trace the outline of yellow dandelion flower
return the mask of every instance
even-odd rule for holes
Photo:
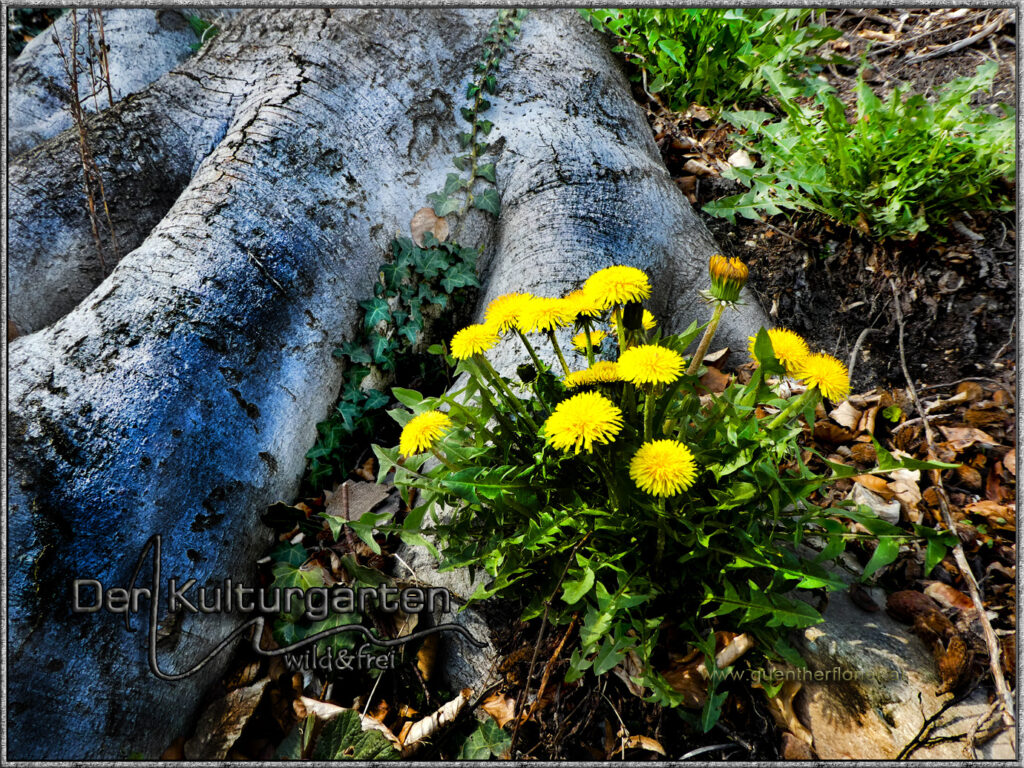
[[[452,426],[452,421],[448,415],[439,411],[428,411],[420,414],[411,419],[404,427],[401,434],[399,448],[401,455],[407,457],[423,452],[431,448]]]
[[[806,342],[796,333],[784,328],[773,328],[767,330],[776,357],[782,364],[788,373],[793,373],[799,369],[800,365],[810,353]],[[749,351],[751,358],[756,359],[754,348],[757,337],[749,337]]]
[[[525,304],[516,326],[522,333],[544,332],[553,330],[559,327],[571,325],[575,321],[574,307],[563,299],[543,297],[534,297]]]
[[[709,271],[711,278],[711,286],[710,293],[714,298],[724,302],[734,302],[738,300],[740,291],[747,281],[748,269],[738,258],[727,258],[718,254],[714,254],[709,261]]]
[[[629,474],[639,489],[651,495],[665,497],[674,495],[691,487],[698,473],[698,466],[691,451],[687,446],[669,439],[665,439],[644,443],[630,462]]]
[[[648,331],[653,330],[656,326],[656,321],[652,313],[644,308],[642,316],[642,325],[643,329]]]
[[[576,349],[585,354],[587,350],[587,336],[586,332],[581,332],[572,337],[572,344]],[[609,335],[607,331],[596,329],[590,331],[590,338],[592,346],[595,348],[599,347],[603,339]]]
[[[848,371],[846,367],[842,362],[831,356],[823,353],[818,353],[806,357],[801,363],[797,376],[805,382],[808,387],[817,387],[823,397],[836,402],[845,400],[850,391],[850,385]]]
[[[577,290],[570,293],[565,296],[565,301],[572,305],[577,316],[593,319],[600,317],[603,311],[602,305],[591,296],[582,290]]]
[[[619,366],[617,362],[607,361],[597,361],[588,370],[593,381],[597,383],[609,383],[621,381],[622,377],[619,370]]]
[[[574,389],[579,387],[588,385],[593,383],[593,376],[589,369],[579,371],[571,372],[564,377],[562,382],[566,389]]]
[[[623,352],[618,361],[618,366],[622,379],[638,385],[647,384],[665,384],[676,380],[682,373],[685,361],[680,354],[667,348],[655,345],[639,345],[630,348]]]
[[[603,444],[611,442],[623,427],[623,412],[607,398],[597,392],[583,392],[561,402],[545,423],[543,428],[548,442],[557,449],[568,452],[571,448],[577,455],[581,449],[587,452],[592,452],[595,443]]]
[[[584,284],[583,291],[592,300],[603,308],[644,300],[651,295],[651,285],[646,273],[635,267],[616,265],[601,270],[590,276]]]
[[[491,349],[498,341],[499,337],[496,328],[488,324],[475,324],[462,329],[455,334],[451,342],[451,353],[457,359],[467,359]]]
[[[486,324],[490,325],[500,332],[506,332],[514,328],[525,307],[534,297],[527,293],[509,293],[498,297],[492,300],[485,311]]]

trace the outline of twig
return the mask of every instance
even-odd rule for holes
[[[995,699],[991,704],[986,712],[973,724],[966,735],[966,740],[967,746],[971,759],[977,759],[977,755],[975,750],[976,738],[977,733],[982,724],[988,721],[999,705],[999,699]]]
[[[772,230],[793,242],[794,242],[807,248],[807,243],[792,235],[784,231],[767,221],[762,222]]]
[[[888,25],[894,28],[900,26],[900,22],[870,11],[862,10],[852,10],[848,10],[852,15]]]
[[[989,364],[994,365],[1007,349],[1013,342],[1013,338],[1016,321],[1016,316],[1014,316],[1008,336],[1007,342],[996,352]]]
[[[984,39],[1005,25],[1008,15],[1004,12],[999,14],[992,22],[974,34],[957,42],[946,45],[924,54],[911,57],[905,60],[906,64],[918,63],[958,51]]]
[[[539,706],[549,680],[550,674],[554,664],[559,657],[569,637],[575,628],[576,623],[578,619],[578,614],[574,614],[569,626],[548,662],[546,663],[534,702],[531,706],[525,718],[528,721],[534,714]]]
[[[1001,669],[1001,649],[988,618],[982,601],[978,584],[968,563],[959,537],[955,537],[953,555],[966,584],[982,628],[988,650],[990,670],[1002,705],[1004,723],[1011,728],[1011,746],[1016,750],[1012,731],[1015,721],[1013,698]],[[899,331],[899,352],[902,369],[915,406],[922,420],[930,457],[937,455],[934,439],[927,413],[923,407],[907,366],[904,347],[904,323],[895,281],[890,279]],[[932,478],[945,524],[950,532],[956,533],[956,526],[949,508],[940,471],[932,470]]]
[[[888,52],[922,40],[932,36],[942,31],[974,21],[986,15],[987,12],[981,12],[972,16],[957,20],[950,24],[935,28],[921,34],[901,40],[885,46],[871,50],[866,53],[867,57],[872,58]]]
[[[866,337],[870,333],[879,331],[880,329],[868,327],[863,329],[856,340],[848,360],[848,377],[852,381],[857,358],[860,348]]]
[[[564,568],[557,582],[550,598],[545,601],[541,626],[528,669],[525,686],[517,700],[516,709],[517,713],[521,712],[528,696],[534,670],[539,650],[542,645],[547,626],[548,616],[551,604],[567,574],[577,551],[589,537],[589,533],[581,538],[573,548],[568,557]],[[510,759],[515,759],[519,730],[522,719],[517,716],[511,739],[509,753]]]

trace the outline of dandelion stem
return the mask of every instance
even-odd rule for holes
[[[507,419],[491,396],[487,386],[488,378],[487,372],[477,365],[476,372],[480,376],[474,375],[478,382],[481,398],[494,412],[497,419],[504,429],[513,437],[517,434],[512,424]],[[478,355],[473,358],[476,363],[482,360],[486,362],[482,355]]]
[[[542,364],[536,352],[524,333],[523,333],[517,329],[516,331],[518,336],[520,337],[536,368],[538,377],[542,372]]]
[[[591,334],[591,330],[589,321],[585,321],[584,326],[584,330],[586,338],[587,347],[587,351],[586,353],[588,362],[588,366],[592,367],[595,361],[593,345]]]
[[[452,471],[458,471],[458,468],[453,465],[449,461],[435,446],[431,446],[430,451],[434,456],[440,460],[443,465]]]
[[[652,386],[646,392],[644,398],[644,441],[650,441],[653,437],[654,415],[654,402],[657,386]]]
[[[549,330],[547,333],[558,359],[564,370],[566,375],[570,374],[570,369],[565,359],[562,351],[556,337],[554,330]]]
[[[666,544],[666,537],[664,520],[666,513],[665,502],[665,498],[658,498],[656,505],[657,512],[656,547],[655,560],[656,564],[660,564],[663,558]]]
[[[687,375],[696,375],[705,356],[716,331],[726,305],[722,302],[716,302],[711,319],[687,370]]]
[[[535,432],[539,429],[536,424],[529,415],[523,405],[507,386],[504,381],[484,356],[480,355],[477,358],[481,368],[490,379],[496,388],[499,389],[507,401],[511,409],[526,422],[529,427]]]
[[[620,352],[620,353],[626,350],[627,346],[625,331],[622,318],[622,307],[616,306],[613,312],[613,317],[616,329]]]
[[[801,395],[789,403],[786,408],[777,415],[769,424],[767,428],[769,430],[777,428],[787,421],[794,413],[798,413],[804,406],[818,391],[816,386],[808,389]]]

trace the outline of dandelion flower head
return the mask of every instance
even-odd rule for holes
[[[587,338],[587,334],[585,331],[577,334],[572,338],[572,343],[574,347],[582,353],[586,353],[588,345]],[[602,340],[608,336],[608,332],[598,329],[590,330],[590,343],[595,349],[600,346]]]
[[[800,365],[810,353],[806,342],[795,332],[782,328],[773,328],[767,330],[768,335],[776,357],[789,373],[793,373],[799,369]],[[752,358],[756,359],[755,348],[756,337],[749,337],[749,351]]]
[[[623,412],[603,395],[595,392],[583,392],[561,402],[544,424],[544,431],[548,442],[557,449],[568,452],[571,448],[577,455],[581,449],[591,453],[595,444],[605,444],[611,442],[623,427]]]
[[[583,291],[590,298],[605,308],[615,305],[623,305],[630,302],[639,302],[651,296],[651,285],[646,273],[637,268],[623,265],[614,265],[601,270],[590,276],[584,284]]]
[[[475,324],[466,327],[456,333],[451,342],[451,353],[457,359],[467,359],[491,349],[498,341],[499,337],[496,328],[488,324]]]
[[[697,475],[697,464],[691,451],[687,446],[670,439],[662,439],[643,444],[630,462],[629,474],[640,490],[655,496],[665,497],[674,495],[691,487]]]
[[[486,324],[491,326],[499,332],[506,332],[515,327],[525,308],[534,297],[527,293],[507,293],[492,300],[485,311],[485,318]]]
[[[567,326],[573,323],[575,316],[571,305],[563,299],[546,297],[533,297],[524,307],[516,327],[523,333],[529,333],[553,331],[557,328]]]
[[[408,457],[429,450],[452,426],[452,421],[448,415],[439,411],[428,411],[413,417],[403,428],[400,438],[399,449],[402,456]]]
[[[638,385],[649,384],[666,384],[676,380],[682,373],[685,361],[682,355],[670,349],[656,345],[640,345],[629,348],[622,353],[618,361],[618,366],[622,379]]]
[[[823,353],[818,353],[806,357],[801,363],[797,376],[805,382],[808,387],[816,386],[823,397],[836,402],[844,401],[850,392],[849,376],[846,366],[840,361],[833,357]]]

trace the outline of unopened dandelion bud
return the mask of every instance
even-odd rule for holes
[[[747,280],[748,274],[748,268],[736,257],[729,258],[716,254],[711,257],[709,264],[709,271],[711,278],[711,284],[710,293],[713,298],[721,302],[732,303],[739,300],[740,292]]]

